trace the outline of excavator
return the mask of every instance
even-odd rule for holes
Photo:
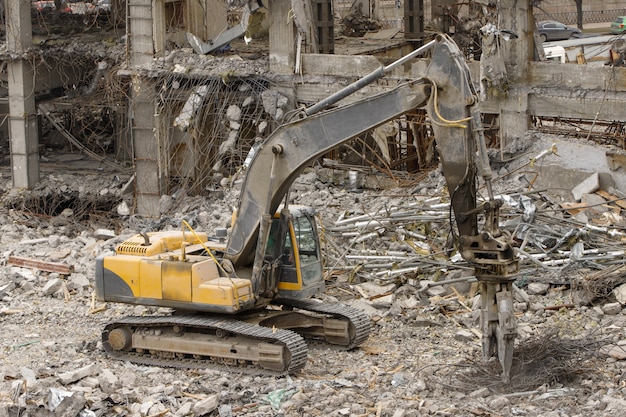
[[[312,297],[324,291],[323,265],[314,212],[311,208],[289,204],[289,188],[299,174],[327,152],[347,141],[382,124],[422,107],[426,108],[434,133],[451,201],[451,217],[456,223],[456,247],[463,258],[474,266],[482,295],[481,318],[483,357],[486,361],[496,354],[502,367],[502,380],[509,380],[516,328],[511,287],[518,269],[518,260],[512,248],[510,235],[498,228],[498,215],[501,201],[494,198],[478,99],[466,62],[454,41],[445,35],[438,35],[435,39],[389,65],[381,67],[311,107],[301,109],[297,117],[277,128],[258,148],[246,171],[230,231],[218,228],[213,235],[197,232],[187,224],[179,231],[143,232],[120,244],[113,254],[101,255],[96,262],[96,296],[102,301],[171,308],[172,314],[120,318],[106,325],[102,333],[103,349],[112,357],[139,363],[163,366],[202,367],[215,365],[252,367],[265,372],[292,373],[304,368],[307,358],[307,337],[351,349],[365,343],[371,330],[370,320],[364,312],[340,303],[322,303]],[[428,50],[432,56],[422,78],[401,82],[393,89],[346,105],[334,106],[339,101]],[[477,196],[478,173],[482,178],[488,196],[479,202]]]

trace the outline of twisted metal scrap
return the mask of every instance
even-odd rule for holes
[[[603,299],[611,295],[614,288],[626,282],[626,266],[622,265],[612,265],[604,269],[588,274],[582,274],[578,277],[572,278],[572,289],[577,291],[578,299],[581,304],[589,304],[598,299]]]

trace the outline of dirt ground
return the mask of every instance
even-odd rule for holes
[[[125,315],[169,313],[169,310],[100,303],[93,299],[94,265],[97,257],[141,229],[177,229],[183,217],[201,231],[225,226],[238,196],[237,182],[207,197],[173,196],[164,199],[170,208],[158,221],[123,214],[124,189],[129,178],[107,167],[94,171],[87,160],[65,165],[61,157],[43,166],[42,182],[31,192],[12,190],[9,167],[2,169],[0,301],[0,416],[201,416],[479,416],[624,416],[626,408],[625,314],[610,288],[583,304],[573,283],[596,272],[592,265],[571,265],[567,268],[537,269],[525,262],[515,301],[518,335],[511,384],[501,383],[497,361],[482,362],[477,317],[477,299],[470,283],[433,287],[431,293],[420,289],[420,281],[463,277],[464,271],[451,262],[388,280],[369,279],[351,266],[328,248],[327,264],[340,265],[329,275],[327,292],[318,297],[325,301],[339,301],[364,309],[373,320],[373,331],[367,342],[358,349],[346,351],[318,343],[309,344],[308,363],[300,373],[286,376],[266,375],[241,370],[181,369],[141,366],[108,358],[101,348],[100,331],[107,322]],[[314,169],[299,178],[294,187],[294,203],[311,204],[321,212],[320,223],[338,247],[346,247],[347,238],[331,230],[338,219],[384,207],[400,207],[427,198],[447,198],[441,174],[435,170],[418,182],[406,181],[393,188],[356,190],[322,180],[321,170]],[[16,256],[71,266],[73,272],[66,274],[16,266],[10,260]],[[360,248],[409,251],[389,230]],[[433,244],[445,239],[446,217],[432,222]],[[620,265],[610,267],[615,284],[622,283]],[[617,251],[624,251],[619,239],[608,244]],[[363,296],[366,289],[373,290],[385,295]]]

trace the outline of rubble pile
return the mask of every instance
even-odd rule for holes
[[[238,367],[230,372],[210,368],[192,370],[141,366],[108,358],[101,349],[100,330],[111,320],[126,315],[164,314],[170,310],[115,304],[100,304],[93,296],[95,259],[140,230],[179,229],[183,219],[200,232],[226,226],[238,196],[238,181],[224,182],[207,197],[192,197],[180,191],[169,197],[161,219],[143,219],[123,210],[129,176],[106,166],[99,172],[57,173],[44,175],[34,194],[61,189],[75,197],[62,209],[44,211],[46,199],[34,199],[40,206],[15,203],[26,199],[23,191],[11,190],[8,169],[2,175],[0,313],[3,337],[0,346],[0,416],[264,416],[389,416],[448,415],[557,416],[620,415],[626,405],[623,379],[626,372],[625,305],[626,301],[622,201],[616,190],[597,189],[593,179],[579,184],[580,200],[568,202],[545,191],[531,189],[516,175],[496,185],[504,204],[501,228],[512,235],[521,259],[521,272],[514,286],[518,336],[511,384],[501,383],[497,361],[482,363],[478,316],[479,300],[472,268],[457,255],[451,242],[450,210],[443,177],[436,169],[418,183],[379,190],[366,189],[359,181],[337,186],[322,181],[316,166],[297,179],[291,194],[293,203],[310,205],[318,210],[326,260],[327,290],[319,299],[338,300],[366,311],[375,324],[371,337],[359,350],[347,351],[311,342],[306,367],[295,376],[268,375]],[[86,216],[79,209],[84,202],[108,199],[108,209]]]
[[[377,31],[381,29],[381,24],[376,20],[371,18],[362,11],[362,5],[360,2],[358,7],[353,9],[349,14],[342,18],[339,22],[341,29],[341,34],[350,37],[361,37],[367,33]]]

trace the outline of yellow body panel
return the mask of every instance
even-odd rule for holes
[[[191,276],[192,264],[188,262],[172,261],[162,261],[161,276],[163,299],[190,302],[192,298]]]
[[[179,250],[184,242],[188,244],[194,244],[202,242],[206,242],[208,238],[206,233],[196,233],[197,237],[193,234],[189,232],[185,233],[181,231],[166,231],[164,232],[156,232],[146,233],[150,241],[150,245],[146,245],[145,238],[140,235],[133,236],[121,244],[116,249],[116,253],[119,254],[151,256],[167,252]]]
[[[231,306],[237,308],[239,303],[247,301],[252,299],[252,288],[250,280],[238,278],[217,278],[203,283],[199,287],[194,290],[193,298],[192,302],[222,306]]]
[[[143,260],[141,257],[126,255],[118,255],[116,256],[110,256],[105,259],[105,268],[123,279],[130,288],[134,296],[138,296],[141,292],[140,285],[140,265]],[[160,272],[158,276],[160,277]]]
[[[199,257],[203,261],[193,263],[191,272],[192,274],[192,288],[197,288],[203,283],[207,281],[219,278],[219,272],[216,263],[211,259],[206,259],[206,257]]]
[[[302,285],[300,277],[297,283],[283,282],[282,281],[278,283],[278,289],[281,290],[298,291],[302,289]],[[298,270],[298,275],[300,275],[299,272]]]
[[[169,300],[179,302],[189,302],[222,307],[231,307],[236,311],[241,303],[253,300],[252,287],[250,279],[220,277],[218,269],[214,260],[203,256],[188,256],[184,262],[177,257],[144,257],[128,255],[117,255],[106,258],[104,267],[122,279],[130,288],[134,297],[146,299]]]
[[[149,259],[140,259],[139,270],[139,293],[141,297],[150,298],[161,299],[163,298],[161,278],[161,261]]]

